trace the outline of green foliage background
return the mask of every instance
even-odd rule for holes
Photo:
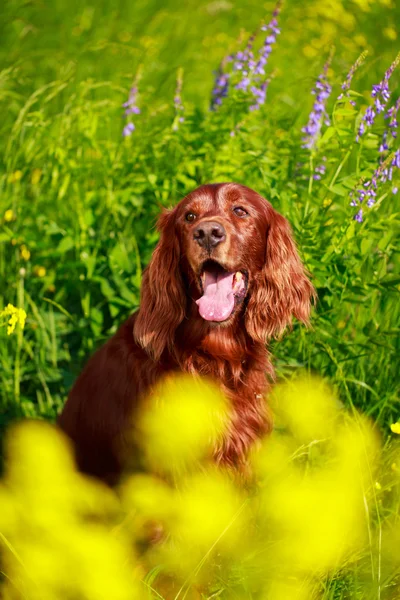
[[[309,332],[295,324],[293,333],[271,346],[280,378],[303,366],[330,378],[344,403],[357,405],[384,427],[399,417],[398,388],[398,273],[394,247],[399,219],[397,197],[388,188],[362,225],[354,224],[348,194],[362,176],[370,176],[375,167],[383,120],[361,145],[354,142],[359,109],[367,108],[372,84],[380,81],[397,53],[400,6],[393,1],[287,0],[279,20],[282,31],[267,68],[274,73],[265,107],[249,114],[245,100],[236,93],[218,112],[208,112],[213,73],[224,56],[240,48],[262,19],[269,19],[275,4],[268,2],[215,0],[117,2],[5,0],[0,10],[0,103],[1,107],[0,202],[0,309],[9,302],[25,308],[28,315],[26,330],[8,338],[4,329],[0,335],[0,427],[20,414],[54,419],[87,355],[115,331],[119,323],[138,306],[141,275],[157,240],[154,224],[161,206],[171,206],[200,183],[233,180],[251,186],[271,201],[291,221],[300,250],[320,297]],[[309,153],[301,148],[301,128],[305,125],[314,98],[309,94],[333,44],[335,52],[329,76],[334,87],[328,110],[333,114],[332,126],[322,140],[319,156],[327,155],[327,173],[322,182],[313,182],[308,172]],[[353,88],[360,93],[357,110],[334,105],[346,73],[363,49],[369,49],[369,57],[357,74]],[[135,119],[136,130],[130,138],[122,139],[122,105],[135,78],[139,80],[140,115]],[[172,130],[175,80],[178,67],[184,68],[183,98],[186,122],[176,131]],[[399,95],[399,73],[390,81],[394,99]],[[11,209],[14,217],[10,222],[2,216]]]

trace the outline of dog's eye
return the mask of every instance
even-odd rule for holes
[[[192,222],[196,219],[196,215],[194,213],[190,212],[188,212],[185,217],[186,221],[191,222]]]
[[[233,207],[233,211],[237,216],[241,217],[245,217],[244,216],[248,215],[248,213],[244,208],[240,207],[235,207],[234,209]]]

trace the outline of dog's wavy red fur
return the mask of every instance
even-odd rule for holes
[[[116,334],[93,355],[73,387],[58,423],[73,441],[80,469],[114,484],[117,480],[127,459],[129,431],[141,402],[163,375],[173,372],[183,372],[210,377],[219,382],[230,403],[231,413],[229,429],[221,442],[213,451],[216,462],[237,466],[244,465],[249,448],[272,428],[265,399],[269,379],[273,379],[273,369],[266,346],[269,339],[280,335],[295,317],[304,323],[308,322],[314,291],[297,253],[288,222],[265,199],[249,188],[238,183],[203,185],[191,193],[173,209],[162,214],[158,223],[160,239],[143,277],[140,308],[124,323]],[[201,294],[198,281],[202,263],[208,259],[216,261],[229,271],[241,271],[247,274],[247,293],[229,318],[221,323],[206,321],[200,315],[195,301]],[[193,236],[194,226],[211,219],[223,225],[227,238],[213,249],[200,247]],[[238,205],[247,211],[245,216],[237,216],[234,210]],[[186,217],[189,211],[196,215],[195,222],[188,222]]]

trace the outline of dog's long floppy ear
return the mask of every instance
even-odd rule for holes
[[[142,283],[140,308],[134,323],[134,339],[154,360],[158,360],[165,349],[173,346],[175,330],[185,317],[186,297],[179,267],[180,255],[180,244],[175,230],[174,211],[165,211],[159,218],[157,225],[161,235],[150,262],[143,275]]]
[[[286,219],[269,206],[268,212],[270,225],[267,233],[265,266],[256,276],[253,288],[251,292],[246,312],[246,328],[250,336],[255,340],[265,342],[270,338],[279,336],[287,326],[291,325],[293,316],[308,325],[312,301],[316,296],[314,288],[308,278],[300,259],[294,242],[289,224]]]

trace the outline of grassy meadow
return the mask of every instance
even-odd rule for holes
[[[237,0],[144,2],[5,0],[0,9],[0,374],[0,440],[6,459],[0,491],[0,597],[14,599],[237,598],[241,600],[400,599],[400,530],[399,273],[398,244],[400,181],[400,67],[400,4],[394,0],[286,0],[282,3]],[[270,343],[279,382],[275,395],[278,429],[253,460],[260,485],[245,493],[229,475],[196,469],[191,440],[205,453],[208,437],[200,425],[185,437],[175,405],[163,416],[178,433],[157,450],[156,426],[147,430],[156,455],[171,457],[170,465],[181,464],[174,451],[188,457],[183,474],[163,465],[161,478],[134,475],[116,495],[76,473],[66,446],[46,422],[53,422],[85,360],[139,304],[141,276],[158,238],[154,225],[162,206],[172,206],[202,182],[237,181],[255,189],[290,221],[303,260],[319,295],[309,330],[295,322],[292,333]],[[155,547],[146,545],[149,523],[162,522],[169,535]],[[197,396],[184,386],[174,394],[198,414]],[[12,423],[26,417],[42,420],[15,428]],[[216,418],[212,401],[203,426]]]

